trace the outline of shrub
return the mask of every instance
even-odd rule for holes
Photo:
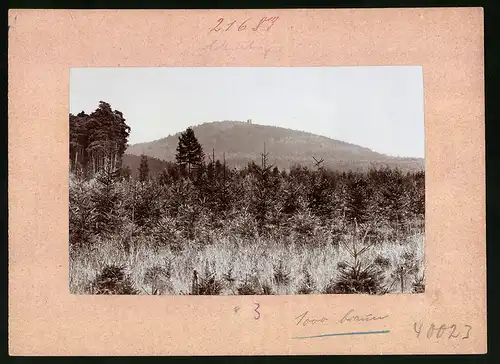
[[[374,243],[366,243],[365,241],[372,227],[369,225],[364,224],[360,227],[354,218],[354,229],[352,232],[352,245],[349,246],[345,241],[342,241],[343,246],[352,258],[352,263],[341,261],[337,264],[339,275],[337,279],[330,282],[324,292],[329,294],[336,293],[356,293],[379,294],[383,292],[382,290],[385,278],[379,266],[382,263],[387,263],[382,259],[374,259],[377,261],[369,264],[361,258],[373,247]]]
[[[240,284],[237,288],[237,293],[240,295],[272,295],[273,293],[270,285],[266,284],[261,284],[256,271],[254,269],[250,275],[246,275],[244,280]]]
[[[91,198],[92,191],[88,183],[70,174],[69,185],[69,240],[71,247],[79,248],[91,242],[97,217]]]
[[[257,224],[251,213],[245,211],[237,213],[234,217],[229,223],[229,227],[230,233],[243,238],[255,238],[258,233]]]
[[[233,288],[234,284],[236,281],[236,279],[233,274],[233,269],[232,267],[225,273],[224,273],[222,277],[226,284],[229,288]]]
[[[394,280],[399,280],[400,284],[400,287],[402,294],[405,290],[405,283],[409,276],[413,274],[418,274],[419,268],[414,253],[410,252],[404,252],[392,273],[391,276]]]
[[[95,234],[107,235],[112,234],[121,228],[123,221],[123,197],[112,173],[104,171],[96,174],[93,184],[91,198],[93,209],[95,213],[94,224],[95,224],[94,229]]]
[[[325,289],[325,293],[330,294],[340,293],[341,294],[355,293],[378,294],[382,293],[384,278],[381,272],[371,265],[363,268],[361,263],[359,262],[353,266],[347,264],[346,266],[339,267],[339,276],[336,280],[331,282]]]
[[[195,269],[193,272],[193,279],[191,295],[218,295],[222,292],[223,288],[223,282],[216,278],[214,270],[210,270],[207,263],[205,267],[204,275],[198,275],[198,273]]]
[[[258,293],[258,286],[252,282],[246,280],[240,284],[237,289],[238,295],[257,295]]]
[[[285,286],[289,284],[290,280],[290,273],[286,271],[283,265],[283,261],[281,259],[278,264],[274,266],[274,279],[276,283],[276,284]]]
[[[166,267],[155,265],[147,269],[142,282],[151,286],[151,295],[162,294],[169,287],[171,274],[171,266],[170,262]]]
[[[422,276],[418,277],[416,277],[412,283],[412,293],[424,293],[425,291],[425,282],[423,274]]]
[[[138,293],[134,288],[129,276],[125,272],[123,267],[116,266],[112,265],[107,265],[103,270],[96,278],[93,285],[94,294],[103,295],[109,294],[110,295],[133,295]]]
[[[177,220],[169,216],[163,216],[155,225],[151,231],[151,234],[154,240],[155,249],[166,246],[170,247],[172,251],[178,251],[182,250],[182,241],[181,230],[177,226],[176,221]]]
[[[288,223],[295,235],[304,238],[312,237],[315,233],[320,222],[314,215],[311,210],[311,209],[304,205],[305,203],[304,201],[300,201],[299,204],[300,208],[292,215]]]
[[[309,272],[305,269],[304,270],[304,278],[298,290],[299,295],[300,294],[309,294],[313,292],[315,288],[315,286],[311,276]]]

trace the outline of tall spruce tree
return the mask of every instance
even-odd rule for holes
[[[191,171],[202,165],[204,158],[204,153],[201,145],[198,141],[196,137],[192,128],[188,128],[185,132],[181,133],[178,144],[176,156],[176,161],[182,170],[188,173],[188,175],[191,175]]]
[[[147,156],[143,154],[142,156],[141,154],[141,160],[139,168],[139,181],[143,182],[149,179],[149,169]]]

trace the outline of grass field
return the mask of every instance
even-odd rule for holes
[[[162,294],[171,295],[194,294],[217,294],[222,295],[245,294],[278,294],[282,295],[305,293],[313,294],[324,293],[355,293],[356,287],[361,287],[361,293],[402,293],[419,292],[423,290],[424,256],[424,234],[417,232],[402,239],[385,240],[372,245],[354,236],[346,235],[313,245],[290,241],[237,239],[224,235],[209,245],[188,244],[182,249],[167,247],[158,249],[149,244],[148,237],[141,237],[142,241],[135,241],[128,252],[123,246],[123,240],[120,236],[112,240],[98,242],[91,248],[83,248],[71,252],[70,269],[70,291],[76,294],[95,294],[96,285],[117,284],[127,281],[131,294]],[[362,270],[366,267],[379,275],[381,285],[373,292],[362,292],[363,283],[355,283],[356,279],[363,280],[362,273],[355,275],[355,264]],[[346,279],[350,289],[339,292],[331,288],[335,283]],[[102,273],[106,267],[118,267],[115,272],[108,272],[108,277],[103,277]],[[363,253],[363,247],[369,247]],[[347,278],[341,272],[347,272]]]

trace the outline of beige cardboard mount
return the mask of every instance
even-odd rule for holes
[[[179,11],[169,10],[9,10],[9,144],[9,351],[11,355],[242,355],[486,353],[485,147],[484,122],[483,10],[479,8],[423,8],[415,9],[244,10]],[[423,68],[425,106],[426,230],[426,293],[410,295],[400,294],[379,296],[341,295],[196,297],[190,296],[71,296],[68,283],[68,161],[69,70],[73,67],[300,66],[417,65]],[[381,321],[338,323],[350,309],[359,315],[389,316]],[[307,311],[310,318],[329,318],[323,323],[297,326],[295,317]],[[231,30],[211,31],[223,17],[222,25],[237,21]],[[375,331],[379,334],[301,337]]]

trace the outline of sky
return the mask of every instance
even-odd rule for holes
[[[95,110],[101,100],[110,103],[112,108],[121,111],[131,129],[129,144],[156,140],[184,130],[188,127],[214,121],[252,119],[254,124],[273,125],[312,133],[370,148],[377,152],[400,157],[424,157],[424,134],[423,81],[422,68],[418,66],[367,66],[359,67],[187,67],[161,68],[71,68],[70,73],[70,113],[76,114],[82,111],[89,113]]]

